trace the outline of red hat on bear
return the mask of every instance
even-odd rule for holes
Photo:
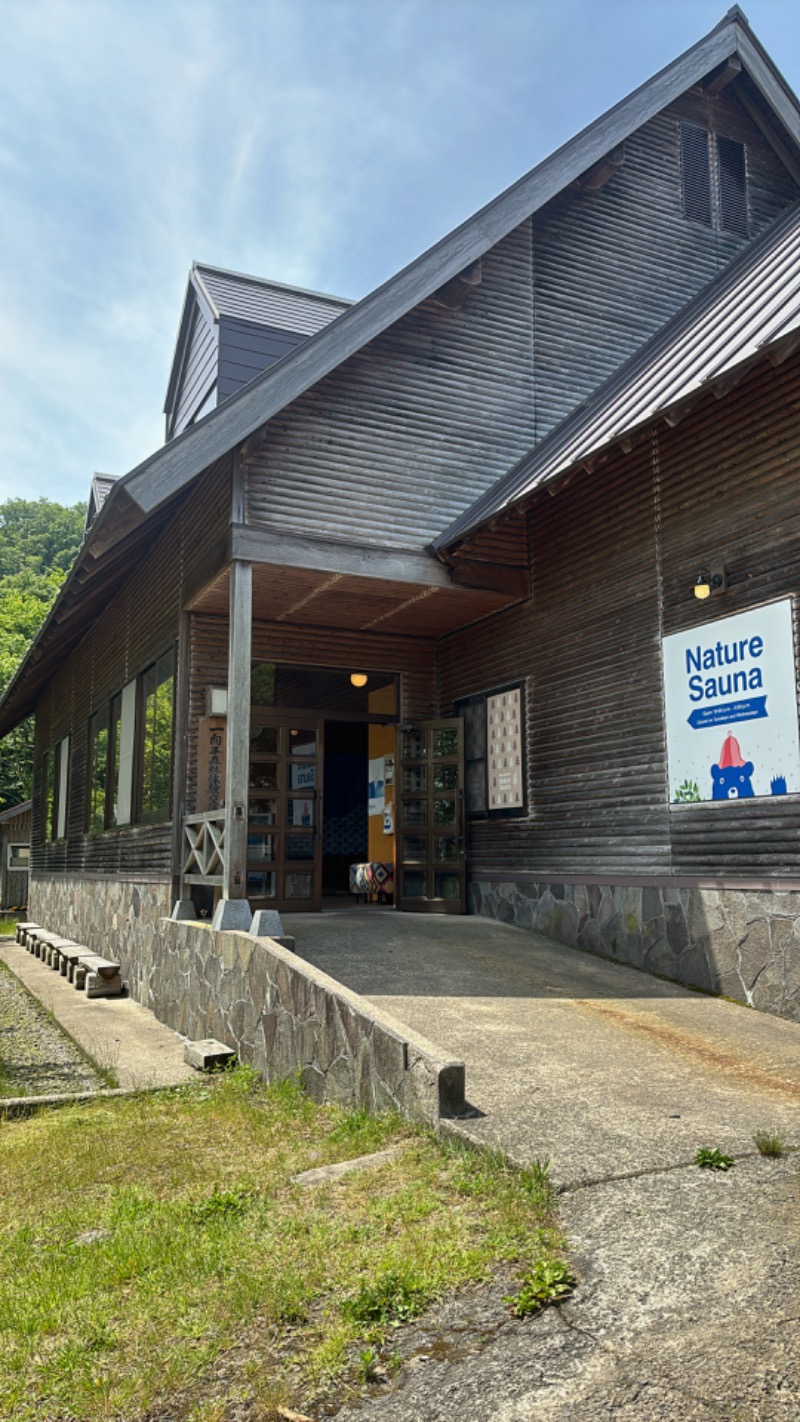
[[[742,767],[745,763],[741,753],[739,743],[731,733],[728,733],[723,745],[719,760],[719,768],[724,769],[734,767]]]

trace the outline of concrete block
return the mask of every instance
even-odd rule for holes
[[[209,1038],[186,1042],[184,1048],[184,1059],[187,1064],[200,1071],[209,1071],[225,1067],[236,1060],[236,1051],[217,1040]]]
[[[280,912],[274,909],[259,910],[254,914],[248,931],[252,936],[261,937],[269,937],[281,941],[284,932]]]
[[[212,926],[215,931],[249,931],[253,916],[252,911],[246,899],[221,899],[216,906],[212,922]]]
[[[171,917],[174,921],[192,921],[197,919],[197,914],[195,906],[191,899],[183,899],[175,902],[172,912]]]
[[[121,995],[123,991],[123,982],[119,974],[112,978],[102,976],[89,968],[85,968],[84,990],[87,998],[95,998],[117,996]]]

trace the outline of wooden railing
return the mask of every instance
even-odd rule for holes
[[[184,852],[182,875],[184,882],[189,884],[222,886],[225,868],[225,810],[216,810],[184,817]]]

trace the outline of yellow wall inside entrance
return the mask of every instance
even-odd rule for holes
[[[395,729],[393,725],[370,725],[368,743],[369,760],[384,759],[384,781],[387,769],[392,782],[384,786],[384,808],[378,813],[369,815],[368,826],[368,858],[370,862],[394,862],[395,836],[384,832],[384,813],[390,809],[394,820],[394,806],[395,786],[394,781]],[[395,714],[396,708],[395,689],[393,685],[378,689],[369,695],[369,709],[371,714]]]

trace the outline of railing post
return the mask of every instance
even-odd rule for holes
[[[214,915],[214,928],[249,928],[252,916],[246,896],[247,862],[250,705],[252,617],[252,564],[234,559],[230,567],[228,680],[225,821],[225,862],[222,896]]]

